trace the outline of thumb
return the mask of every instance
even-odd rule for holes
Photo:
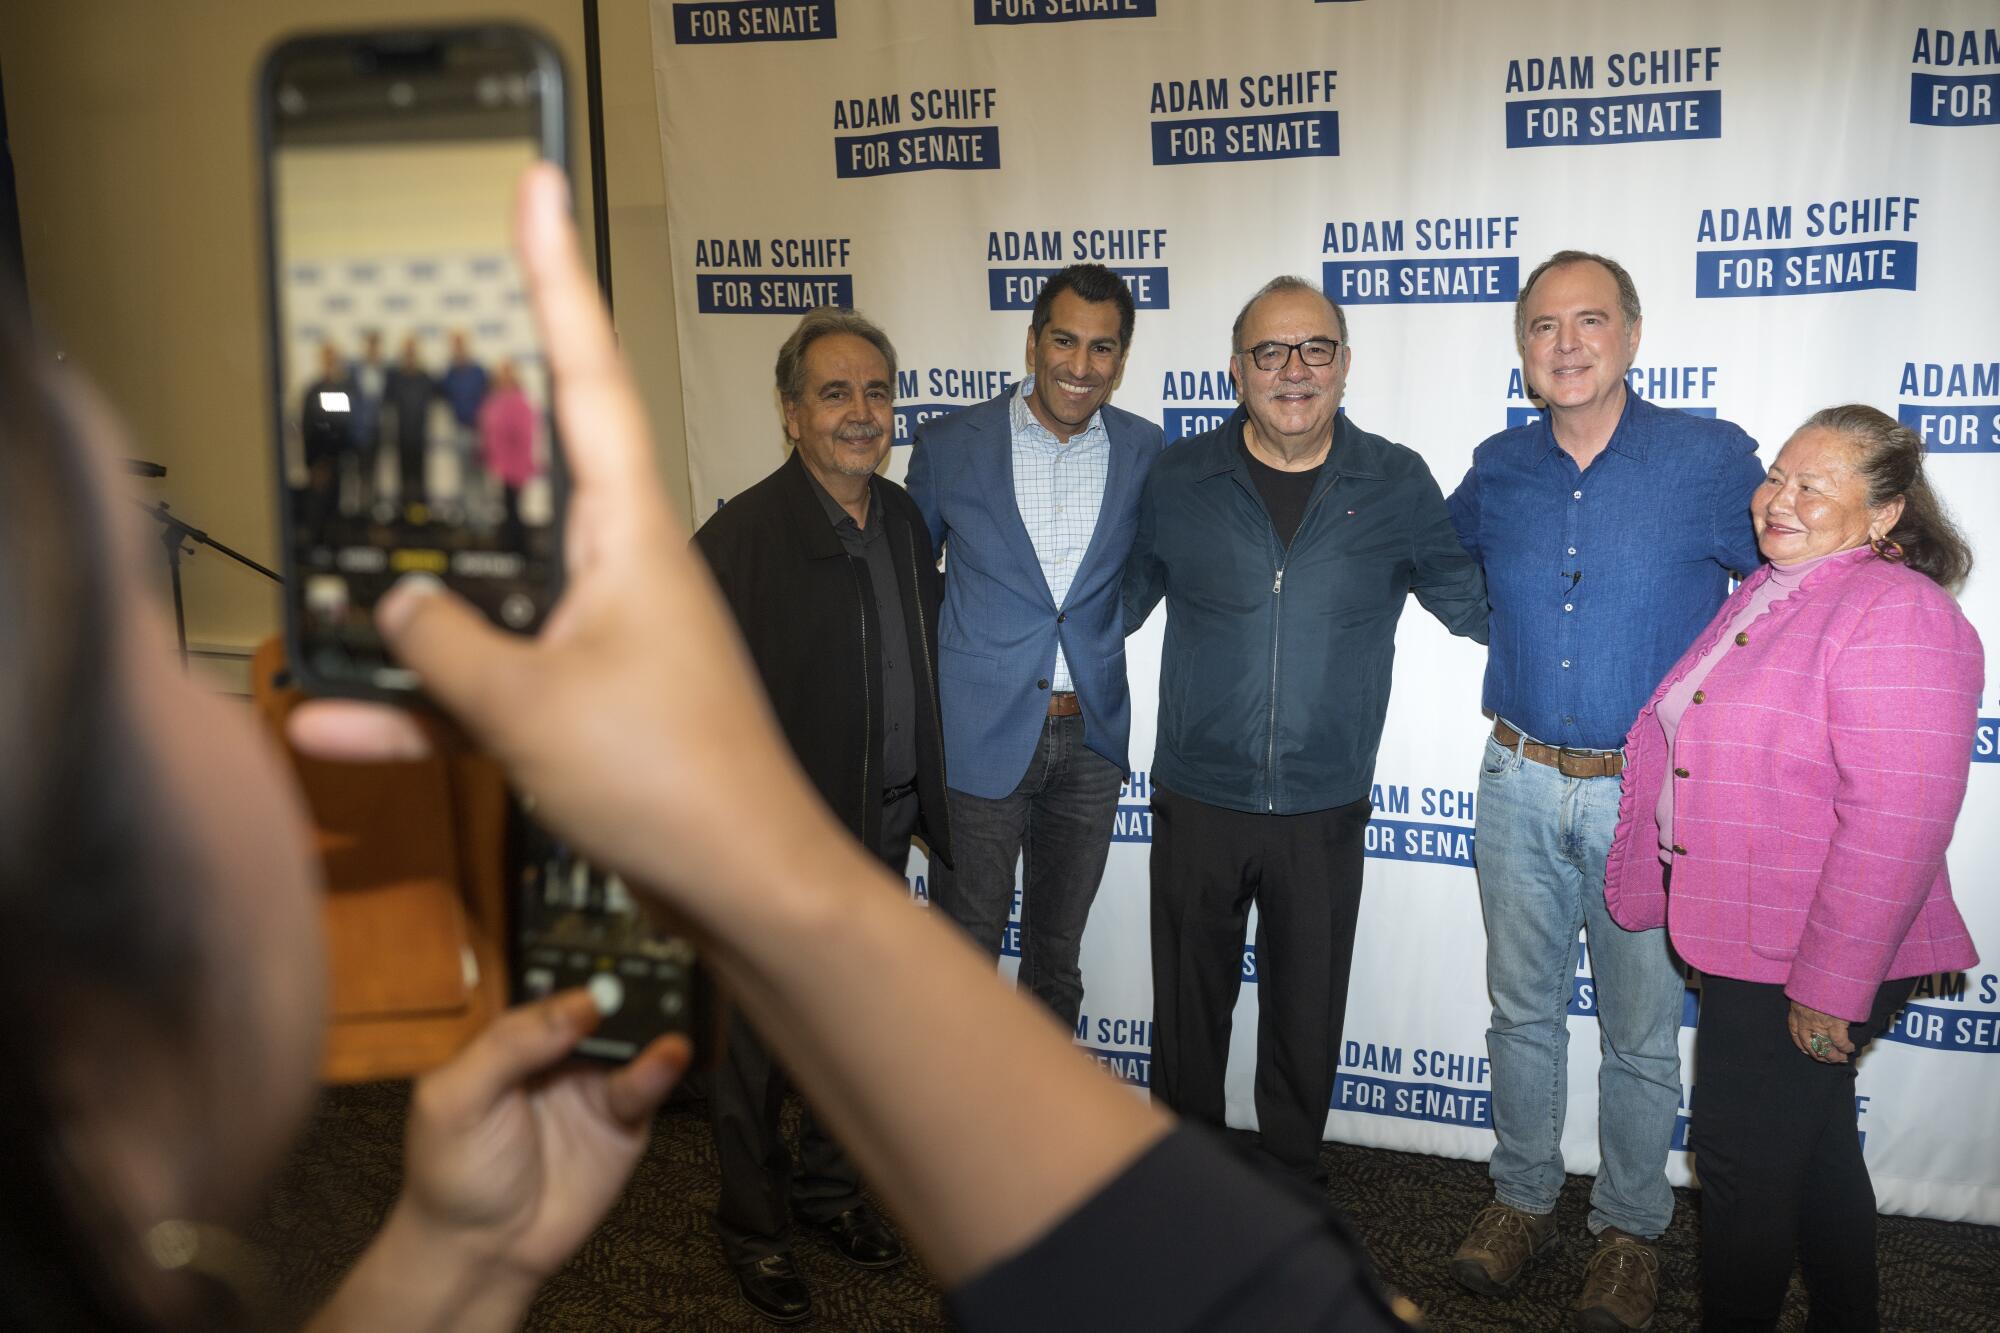
[[[520,712],[516,705],[525,688],[518,679],[529,663],[531,641],[495,627],[483,614],[433,576],[420,573],[403,578],[377,603],[376,624],[397,661],[417,674],[427,695],[485,740],[491,735],[492,725]]]
[[[454,1124],[482,1114],[500,1098],[570,1055],[579,1039],[596,1026],[600,1015],[588,992],[573,989],[509,1011],[493,1021],[448,1063],[419,1082],[419,1103],[441,1123]]]

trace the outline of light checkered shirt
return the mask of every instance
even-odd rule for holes
[[[1035,383],[1032,375],[1022,382],[1010,404],[1013,480],[1017,505],[1055,605],[1060,609],[1094,532],[1106,485],[1110,442],[1101,411],[1094,413],[1087,425],[1063,444],[1035,418],[1026,401]],[[1059,642],[1052,680],[1053,692],[1067,692],[1075,689]]]

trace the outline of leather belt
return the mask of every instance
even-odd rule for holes
[[[1564,776],[1574,778],[1586,778],[1618,776],[1626,764],[1622,751],[1593,751],[1551,746],[1529,739],[1523,743],[1523,735],[1504,721],[1496,720],[1492,734],[1496,742],[1508,749],[1518,749],[1527,759],[1554,768]]]
[[[1068,717],[1081,715],[1081,707],[1077,694],[1073,692],[1058,692],[1050,695],[1047,713],[1051,717]]]

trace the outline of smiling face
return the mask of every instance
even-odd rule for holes
[[[1036,379],[1027,403],[1036,420],[1063,442],[1085,427],[1109,397],[1121,373],[1127,350],[1120,339],[1121,314],[1115,301],[1092,302],[1067,289],[1057,294],[1050,307],[1048,320],[1039,331],[1030,330],[1026,352]]]
[[[1581,261],[1548,269],[1533,285],[1526,300],[1522,320],[1522,357],[1529,384],[1555,414],[1621,407],[1625,376],[1632,364],[1640,341],[1642,321],[1627,322],[1621,310],[1617,281],[1600,263]]]
[[[1244,319],[1233,364],[1242,400],[1256,436],[1278,454],[1294,458],[1330,440],[1333,419],[1341,403],[1351,358],[1333,305],[1317,292],[1304,289],[1279,290],[1258,300]],[[1245,350],[1267,342],[1297,344],[1313,340],[1341,343],[1330,364],[1310,367],[1296,351],[1275,371],[1260,370]]]
[[[802,354],[802,389],[797,399],[782,403],[786,433],[798,449],[803,463],[826,488],[836,491],[839,477],[864,477],[878,468],[892,441],[894,387],[885,357],[867,339],[851,333],[829,333],[812,341]]]
[[[1792,564],[1860,546],[1893,528],[1904,507],[1900,496],[1876,508],[1868,504],[1868,484],[1858,469],[1859,458],[1855,446],[1840,434],[1822,429],[1805,429],[1789,439],[1751,499],[1751,511],[1761,553],[1774,563]]]

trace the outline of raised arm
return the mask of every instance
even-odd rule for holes
[[[398,658],[420,673],[427,691],[497,755],[547,819],[592,858],[656,895],[702,939],[706,957],[948,1284],[1022,1250],[1166,1135],[1171,1121],[1096,1068],[1041,1009],[996,981],[987,962],[938,916],[912,908],[889,874],[835,823],[784,748],[720,598],[655,479],[641,410],[574,242],[560,176],[537,170],[524,191],[521,230],[525,269],[557,384],[556,404],[574,478],[565,599],[538,640],[504,634],[435,583],[401,587],[380,606],[379,621]],[[421,733],[405,715],[328,701],[301,711],[293,738],[319,754],[383,757],[421,744]],[[765,834],[728,837],[754,807]]]

